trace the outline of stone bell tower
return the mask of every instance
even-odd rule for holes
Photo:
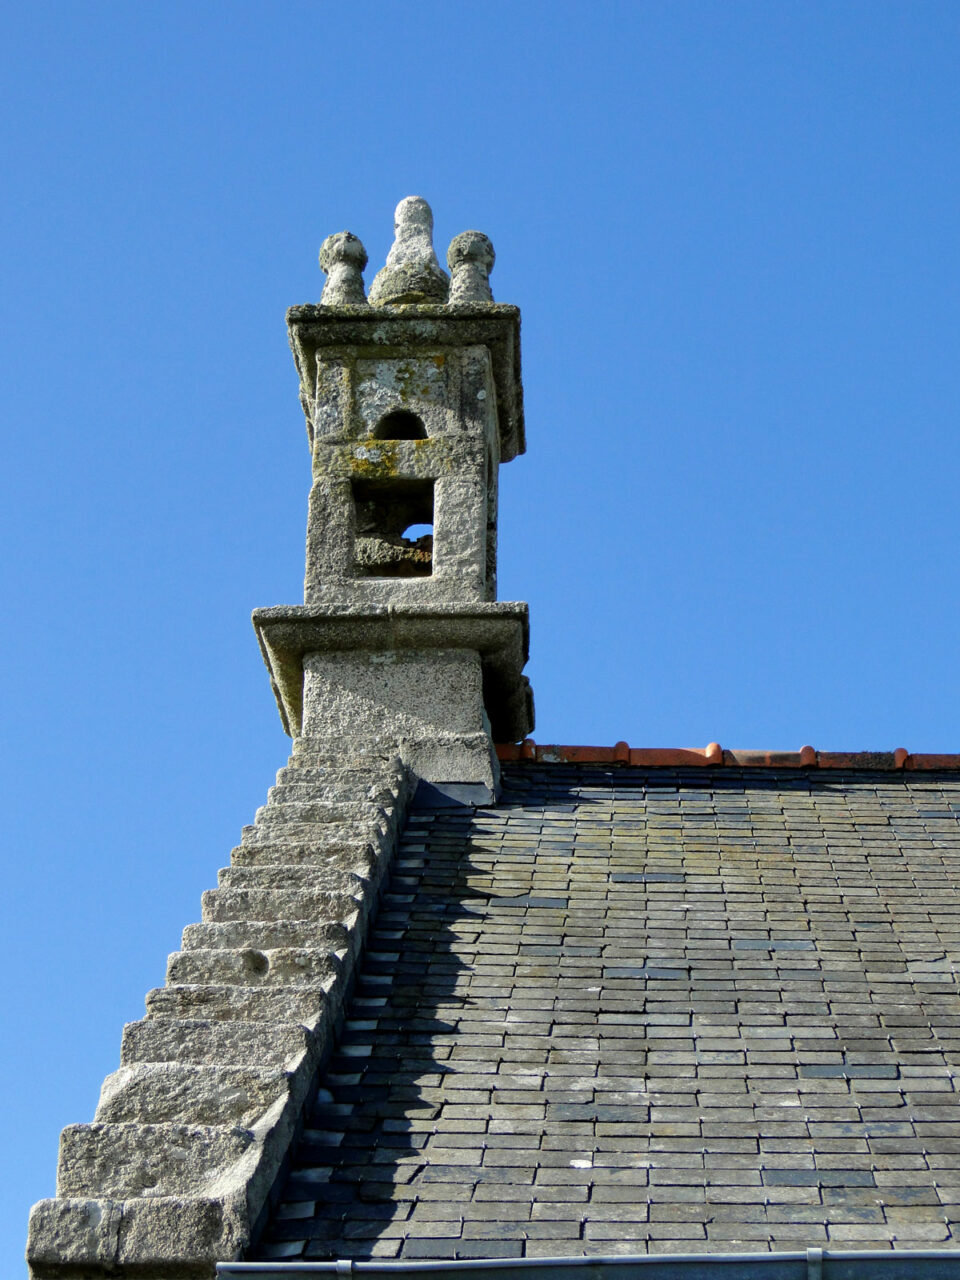
[[[498,774],[493,742],[521,739],[533,729],[532,691],[522,672],[528,653],[527,604],[496,602],[498,468],[524,451],[518,309],[493,302],[488,277],[495,256],[488,237],[471,230],[455,237],[446,256],[452,277],[440,269],[432,244],[432,215],[426,200],[409,196],[396,207],[394,245],[366,298],[361,273],[368,259],[360,240],[346,232],[328,237],[319,258],[327,278],[320,304],[291,307],[287,317],[312,458],[304,605],[256,610],[254,622],[285,727],[290,734],[325,750],[393,747],[417,775],[428,782],[477,784],[493,795]]]
[[[166,983],[147,994],[145,1017],[124,1030],[120,1067],[105,1080],[93,1123],[67,1126],[61,1137],[56,1195],[33,1206],[27,1250],[32,1280],[214,1280],[216,1263],[244,1256],[266,1221],[293,1143],[317,1094],[317,1072],[335,1041],[365,941],[417,783],[426,781],[469,803],[491,799],[499,778],[493,742],[517,741],[532,729],[532,699],[523,673],[528,636],[527,605],[495,602],[498,465],[523,451],[518,311],[493,302],[487,279],[494,253],[486,236],[466,231],[449,247],[450,281],[433,256],[429,206],[413,197],[397,208],[395,243],[366,300],[361,273],[367,258],[359,239],[345,232],[325,240],[319,260],[328,277],[320,305],[292,308],[288,321],[308,430],[313,476],[308,516],[305,604],[257,611],[253,620],[294,751],[202,905],[202,919],[184,930],[180,949],[168,958]]]

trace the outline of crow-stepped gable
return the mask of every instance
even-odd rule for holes
[[[293,752],[237,849],[168,964],[166,985],[148,994],[146,1018],[125,1028],[119,1069],[105,1080],[94,1123],[68,1126],[61,1138],[56,1197],[33,1207],[27,1254],[33,1278],[180,1280],[214,1277],[216,1263],[243,1257],[260,1230],[341,1020],[343,1005],[417,783],[435,784],[431,793],[490,802],[500,780],[494,741],[517,741],[533,728],[531,693],[523,674],[528,638],[527,605],[495,602],[498,466],[524,450],[517,309],[493,303],[487,278],[494,254],[487,237],[468,231],[451,245],[452,284],[433,254],[430,206],[413,196],[397,207],[395,243],[367,301],[361,276],[368,257],[358,237],[344,231],[325,240],[319,258],[327,278],[320,305],[292,307],[288,319],[313,463],[304,605],[256,610],[254,623]]]

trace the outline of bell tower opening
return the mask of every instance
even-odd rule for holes
[[[355,513],[354,572],[358,577],[377,578],[409,578],[430,576],[433,571],[434,480],[401,479],[379,480],[354,479],[352,484]]]
[[[399,409],[386,414],[378,422],[373,433],[374,437],[381,440],[421,440],[427,438],[427,433],[422,419],[416,414],[407,410]]]

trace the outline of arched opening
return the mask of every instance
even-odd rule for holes
[[[352,483],[355,511],[354,573],[359,577],[404,578],[431,576],[433,568],[434,481],[400,478],[385,481],[355,478]]]
[[[404,540],[411,543],[415,543],[421,538],[433,535],[433,523],[415,523],[410,525],[402,531],[401,536]]]
[[[390,412],[380,419],[374,430],[374,437],[383,440],[415,440],[427,438],[427,433],[422,419],[416,413],[401,409]]]

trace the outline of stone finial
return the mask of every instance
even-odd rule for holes
[[[451,284],[448,302],[454,304],[493,302],[493,297],[489,282],[489,274],[495,262],[494,248],[488,237],[481,232],[469,230],[458,235],[452,240],[447,253],[447,263],[451,272]]]
[[[362,272],[369,259],[360,238],[347,231],[328,236],[323,242],[319,254],[319,265],[327,276],[321,297],[321,305],[366,305]]]
[[[369,301],[374,306],[409,303],[446,302],[449,283],[448,275],[440,267],[432,244],[433,216],[429,205],[422,197],[412,196],[404,199],[397,206],[394,219],[395,239],[388,255],[385,267],[376,275],[370,290]]]

